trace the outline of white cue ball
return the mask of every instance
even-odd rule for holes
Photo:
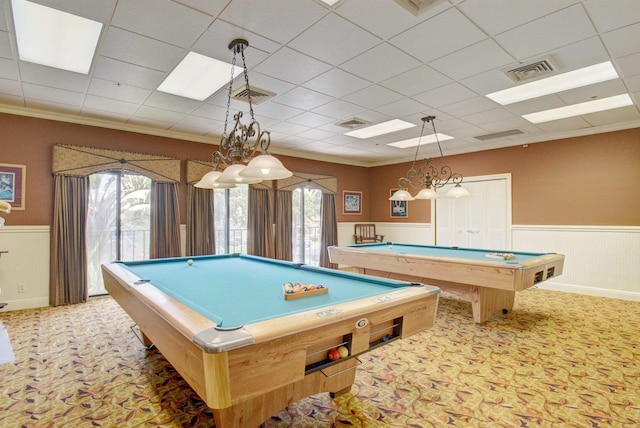
[[[187,263],[189,266],[193,265],[193,260],[191,259],[190,258],[187,262]]]

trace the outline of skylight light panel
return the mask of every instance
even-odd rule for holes
[[[24,0],[12,0],[12,6],[19,56],[20,60],[84,74],[88,74],[95,52],[103,24],[92,20]]]
[[[176,95],[200,101],[203,101],[229,82],[229,75],[232,65],[194,52],[189,52],[185,57],[171,73],[167,77],[158,88],[159,91]],[[234,65],[233,76],[234,78],[244,70],[240,67]]]
[[[614,79],[619,77],[611,62],[607,61],[602,63],[539,80],[488,94],[486,96],[502,105],[506,105],[551,94],[586,86],[605,81]]]
[[[633,103],[628,93],[620,95],[581,103],[524,115],[522,117],[532,123],[540,123],[572,117],[632,105]]]
[[[373,137],[410,128],[417,126],[408,122],[397,119],[394,119],[389,121],[370,126],[347,132],[344,135],[362,139],[370,138]]]
[[[426,135],[421,138],[419,137],[409,139],[391,143],[388,143],[387,145],[400,148],[405,148],[414,147],[420,144],[420,145],[434,143],[436,142],[436,134],[432,134],[430,135]],[[441,133],[437,133],[438,141],[444,141],[454,139],[454,137]]]

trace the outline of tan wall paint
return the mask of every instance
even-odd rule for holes
[[[447,157],[448,165],[465,176],[476,176],[507,173],[512,173],[512,224],[640,226],[640,129],[627,130],[566,139],[548,142],[498,149]],[[371,212],[371,221],[389,221],[388,201],[383,200],[391,186],[396,187],[397,179],[407,171],[411,163],[372,168],[371,179],[371,189],[382,188],[384,195],[378,195]],[[409,215],[405,222],[431,222],[430,203],[422,201],[411,201],[409,205]]]
[[[534,144],[524,148],[520,146],[447,157],[447,164],[466,176],[512,173],[513,224],[640,226],[640,128],[622,131]],[[189,159],[209,160],[215,145],[205,144],[115,130],[0,113],[0,163],[27,165],[26,211],[14,211],[5,217],[7,225],[48,225],[51,221],[53,180],[51,173],[52,146],[57,143],[122,150],[171,156],[184,160]],[[397,178],[407,171],[409,163],[370,168],[357,167],[282,156],[278,156],[290,170],[335,176],[338,180],[338,222],[392,221],[411,222],[431,222],[429,201],[414,201],[409,204],[409,216],[405,219],[390,219],[389,189],[397,187]],[[363,215],[342,215],[342,194],[344,190],[363,192]],[[184,166],[180,190],[182,223],[186,222],[186,180]]]

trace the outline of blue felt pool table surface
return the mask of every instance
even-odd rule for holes
[[[122,266],[145,282],[149,283],[222,327],[233,327],[291,314],[334,305],[339,303],[387,293],[397,288],[412,286],[409,282],[379,278],[352,273],[245,255],[223,255],[149,260],[138,262],[121,262]],[[315,284],[320,284],[329,289],[328,293],[294,300],[284,300],[282,286],[285,282]],[[192,260],[193,264],[189,265],[187,260]]]
[[[365,250],[388,252],[398,254],[406,254],[435,257],[446,258],[464,259],[476,261],[496,261],[515,264],[535,259],[546,253],[520,252],[515,251],[480,249],[439,246],[387,243],[377,243],[373,244],[362,244],[345,246]],[[514,255],[514,258],[506,260],[495,259],[487,256],[490,253],[509,253]]]

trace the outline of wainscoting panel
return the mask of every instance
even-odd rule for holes
[[[49,280],[50,230],[49,226],[5,226],[0,231],[0,250],[9,251],[0,257],[0,302],[9,303],[2,311],[6,311],[49,306]]]
[[[514,225],[512,229],[513,237],[513,250],[540,252],[555,252],[565,255],[564,273],[555,280],[542,283],[540,287],[584,294],[640,301],[640,227],[542,226]]]

